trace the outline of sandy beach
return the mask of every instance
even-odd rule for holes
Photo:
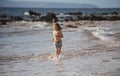
[[[51,40],[52,36],[52,30],[51,26],[53,26],[49,23],[41,22],[32,22],[20,21],[18,22],[11,22],[6,25],[0,26],[0,76],[25,76],[23,75],[30,76],[120,76],[120,25],[120,21],[77,21],[59,22],[59,23],[63,29],[62,31],[64,36],[63,40],[63,44],[61,56],[60,60],[56,61],[51,60],[49,59],[50,55],[54,53],[54,46]]]

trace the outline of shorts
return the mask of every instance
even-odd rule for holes
[[[55,43],[55,47],[57,48],[61,48],[62,46],[62,41],[58,41],[56,42]]]

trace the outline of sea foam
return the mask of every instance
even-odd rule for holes
[[[106,27],[87,27],[89,28],[84,28],[84,30],[90,31],[93,35],[94,36],[102,40],[106,41],[110,41],[113,40],[111,41],[115,40],[114,34],[117,32],[111,30],[110,28]]]

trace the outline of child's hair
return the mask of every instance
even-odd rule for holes
[[[62,30],[62,29],[58,23],[56,22],[55,21],[54,25],[57,26],[57,30],[56,28],[57,31]]]

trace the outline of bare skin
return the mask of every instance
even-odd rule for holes
[[[53,24],[53,31],[54,29],[53,33],[53,37],[52,41],[55,42],[62,41],[61,38],[63,38],[63,35],[61,31],[59,30],[58,30],[57,26]],[[61,52],[61,47],[56,47],[55,50],[56,57],[58,58]]]

